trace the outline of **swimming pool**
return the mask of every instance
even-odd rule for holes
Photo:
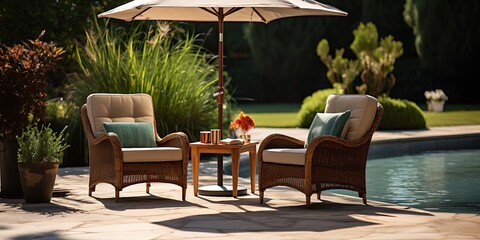
[[[369,200],[375,200],[384,202],[393,203],[404,206],[409,206],[430,211],[476,213],[480,213],[480,150],[455,150],[457,151],[434,152],[396,157],[367,160],[367,196]],[[352,191],[332,190],[332,192],[350,195],[357,195]]]
[[[480,149],[464,150],[429,152],[413,155],[394,157],[370,159],[367,161],[366,178],[368,200],[374,200],[422,209],[430,211],[466,213],[480,213]],[[249,178],[248,154],[241,157],[239,177]],[[329,192],[338,193],[346,195],[357,196],[356,192],[344,190],[329,190]],[[231,167],[228,162],[224,167],[224,174],[231,175]]]

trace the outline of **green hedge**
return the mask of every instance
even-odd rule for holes
[[[384,109],[384,114],[380,124],[378,128],[380,130],[396,130],[417,129],[421,129],[426,128],[426,121],[421,109],[413,102],[403,99],[394,99],[387,97],[381,97],[377,99],[383,105]]]
[[[417,129],[421,129],[426,128],[426,121],[422,111],[415,103],[404,99],[394,99],[387,97],[379,97],[378,100],[381,103],[385,110],[382,120],[378,129],[381,130],[394,130]],[[324,112],[326,105],[326,101],[329,95],[339,93],[334,89],[322,89],[305,98],[297,116],[298,126],[304,128],[309,128],[312,121],[316,113],[320,112]]]
[[[326,101],[329,95],[337,93],[336,89],[330,88],[332,89],[324,89],[316,91],[312,95],[305,98],[299,111],[297,116],[297,120],[299,127],[305,128],[309,128],[312,121],[316,113],[320,112],[324,112],[326,105]]]

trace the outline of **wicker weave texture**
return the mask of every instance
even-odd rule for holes
[[[307,149],[305,162],[305,166],[301,166],[266,162],[263,162],[262,155],[263,150],[274,148],[303,148],[304,141],[280,134],[273,134],[264,139],[259,148],[258,160],[259,166],[259,180],[260,202],[263,203],[264,191],[270,187],[279,186],[287,186],[298,190],[306,195],[306,203],[310,204],[310,197],[314,192],[320,196],[321,191],[332,189],[343,189],[356,191],[363,200],[364,204],[367,204],[366,193],[365,172],[369,149],[372,137],[378,126],[382,118],[384,109],[382,105],[378,102],[375,118],[367,133],[359,139],[354,141],[348,141],[332,136],[326,136],[318,137],[311,142]]]
[[[147,193],[151,182],[159,182],[170,183],[178,185],[182,188],[182,200],[185,201],[187,182],[187,176],[188,158],[190,154],[189,141],[186,134],[179,132],[170,134],[161,139],[157,134],[157,147],[176,147],[182,149],[182,160],[167,162],[124,163],[120,142],[117,135],[111,133],[94,138],[90,122],[87,115],[87,108],[86,104],[82,106],[81,115],[83,126],[88,143],[90,175],[89,176],[89,195],[91,196],[97,184],[102,183],[107,183],[113,185],[115,189],[115,200],[119,201],[119,192],[124,188],[131,185],[141,183],[147,183]]]

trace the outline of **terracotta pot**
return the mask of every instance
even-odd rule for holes
[[[56,177],[58,170],[59,163],[27,163],[19,162],[18,166],[25,202],[30,203],[49,203],[51,200]]]

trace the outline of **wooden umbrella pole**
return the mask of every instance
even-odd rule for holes
[[[219,8],[218,15],[218,34],[219,32],[218,39],[218,85],[216,93],[217,97],[218,115],[218,129],[220,129],[220,139],[223,139],[223,105],[224,101],[223,78],[223,33],[224,17],[223,8]],[[218,153],[217,160],[217,183],[219,186],[223,186],[223,155]]]

